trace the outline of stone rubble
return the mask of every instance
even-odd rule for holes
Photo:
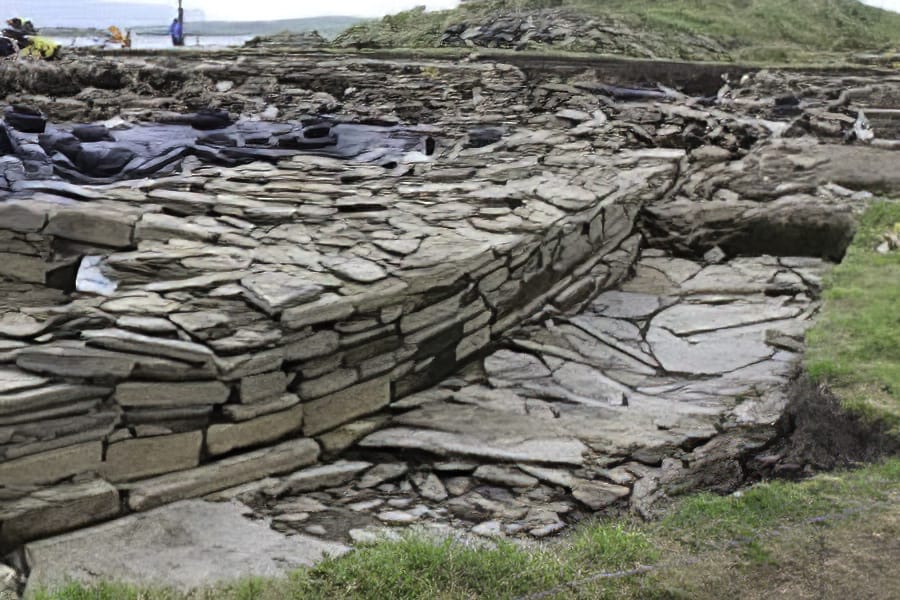
[[[380,166],[306,153],[229,167],[183,156],[178,174],[103,185],[76,184],[45,173],[26,173],[16,157],[1,157],[0,196],[0,547],[6,549],[120,515],[200,497],[242,500],[280,532],[347,542],[371,538],[386,524],[429,523],[465,529],[482,536],[550,536],[594,511],[627,508],[645,516],[663,499],[697,487],[725,491],[743,482],[742,460],[779,436],[777,424],[829,262],[842,256],[868,194],[900,189],[891,130],[873,120],[874,141],[845,140],[861,110],[878,116],[900,104],[900,78],[757,73],[725,86],[714,104],[674,92],[635,90],[628,100],[611,96],[596,72],[528,74],[511,65],[321,57],[296,53],[276,57],[251,52],[211,54],[193,80],[154,57],[36,66],[33,80],[1,68],[11,102],[27,101],[63,122],[121,118],[120,128],[211,105],[251,119],[283,122],[336,113],[348,121],[429,126],[436,146],[433,156]],[[70,89],[89,79],[101,87]]]

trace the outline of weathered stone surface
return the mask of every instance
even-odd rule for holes
[[[129,485],[128,505],[133,510],[145,510],[176,501],[200,496],[274,474],[287,472],[313,463],[318,459],[319,447],[313,440],[302,439],[283,443],[273,447],[225,459],[190,470],[146,480]]]
[[[107,480],[113,482],[129,481],[192,468],[199,464],[203,435],[201,431],[126,440],[110,444],[106,450],[104,462],[100,465],[100,473]]]
[[[496,440],[492,443],[487,443],[483,440],[472,436],[439,431],[398,428],[392,428],[377,432],[363,439],[360,443],[361,447],[374,448],[389,448],[423,450],[443,456],[450,455],[469,456],[508,461],[540,462],[579,465],[583,463],[583,453],[587,448],[577,439],[536,439],[520,441]]]
[[[212,352],[204,346],[190,342],[147,336],[119,329],[103,329],[83,332],[82,336],[92,344],[106,348],[139,354],[150,354],[154,356],[161,356],[192,363],[204,363],[212,359]]]
[[[366,489],[375,487],[389,481],[400,478],[407,473],[409,469],[407,463],[383,463],[369,469],[356,485],[361,489]]]
[[[60,384],[58,385],[48,385],[17,392],[0,394],[0,416],[6,416],[18,413],[29,413],[56,406],[64,405],[84,399],[95,398],[104,398],[110,394],[111,389],[97,386],[87,386]]]
[[[243,403],[252,403],[271,398],[275,396],[279,396],[285,392],[288,384],[288,376],[282,371],[273,371],[273,372],[250,376],[241,379],[239,390],[240,392],[240,401]]]
[[[225,385],[217,381],[207,381],[204,382],[168,383],[156,382],[130,382],[119,384],[116,388],[114,397],[117,403],[124,407],[179,407],[221,404],[227,401],[231,390]]]
[[[316,437],[324,453],[331,455],[338,454],[349,448],[359,440],[383,426],[388,420],[386,416],[376,415],[370,418],[354,421],[327,432]]]
[[[44,230],[46,234],[58,236],[72,240],[117,248],[127,248],[133,244],[133,233],[135,218],[133,214],[125,214],[99,210],[90,210],[82,208],[74,209],[63,208],[57,211],[50,217],[49,222]]]
[[[0,486],[11,487],[53,483],[78,474],[96,471],[100,465],[102,453],[102,442],[98,441],[74,445],[13,460],[0,462]]]
[[[303,406],[299,405],[288,410],[233,424],[212,425],[207,431],[206,438],[206,449],[212,455],[224,454],[236,449],[260,445],[278,440],[292,433],[300,430],[303,420]]]
[[[17,355],[16,364],[22,369],[35,372],[63,377],[80,378],[94,378],[107,377],[123,379],[131,375],[137,363],[137,359],[133,356],[73,345],[60,345],[56,346],[35,347],[24,350]]]
[[[284,394],[269,400],[247,405],[239,404],[229,404],[222,407],[222,411],[224,415],[234,421],[245,421],[269,414],[285,410],[300,403],[300,398],[293,394]]]
[[[28,496],[0,507],[0,548],[9,549],[28,541],[59,533],[108,519],[118,514],[120,510],[119,494],[115,488],[103,481],[93,481],[86,483],[62,486],[40,490]]]
[[[614,503],[627,497],[631,492],[630,488],[597,481],[576,481],[573,487],[572,493],[574,497],[589,507],[594,510],[600,510],[609,506]]]
[[[27,545],[32,567],[28,591],[44,588],[52,589],[71,580],[89,584],[112,580],[132,585],[170,588],[183,592],[216,584],[225,584],[251,577],[278,578],[301,566],[311,566],[325,555],[337,556],[349,550],[346,546],[301,535],[287,537],[274,531],[267,524],[246,518],[248,509],[236,503],[212,503],[200,501],[183,501],[160,509],[127,517],[102,525]]]
[[[283,478],[282,483],[273,491],[273,495],[280,496],[289,493],[306,492],[341,485],[349,481],[363,471],[371,467],[371,463],[358,461],[354,462],[338,461],[333,464],[313,467],[299,471]]]
[[[390,401],[390,378],[382,377],[346,389],[305,404],[304,435],[313,436],[324,432],[343,424],[376,411],[387,406]]]
[[[538,479],[524,473],[515,468],[490,465],[479,466],[474,473],[474,477],[490,482],[513,487],[532,487],[538,484]]]

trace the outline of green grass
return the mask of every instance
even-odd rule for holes
[[[859,51],[881,51],[900,47],[900,15],[869,6],[854,0],[678,0],[472,0],[454,10],[429,12],[416,9],[350,27],[338,40],[365,40],[370,48],[416,48],[437,46],[445,29],[454,23],[473,23],[493,11],[517,11],[561,7],[585,13],[585,18],[615,19],[634,28],[663,36],[668,42],[660,58],[690,58],[695,53],[679,35],[685,33],[713,38],[728,47],[732,60],[755,62],[773,62],[820,61],[823,54]],[[582,50],[577,44],[568,50]]]
[[[785,531],[827,531],[830,526],[840,530],[842,519],[811,525],[810,520],[819,517],[839,517],[843,511],[871,508],[879,503],[895,506],[900,492],[900,458],[857,470],[821,476],[801,483],[774,482],[757,485],[739,494],[725,497],[703,494],[686,498],[670,514],[658,522],[641,523],[628,519],[583,524],[572,535],[538,547],[523,547],[509,542],[475,545],[412,536],[362,547],[343,557],[328,559],[313,568],[297,570],[289,578],[276,580],[250,579],[230,586],[196,591],[188,596],[164,590],[144,590],[125,585],[103,584],[90,587],[74,584],[52,592],[40,591],[35,600],[284,600],[349,598],[434,599],[507,599],[565,585],[557,598],[677,598],[703,572],[689,565],[714,557],[718,561],[724,556],[745,570],[772,566],[781,552],[780,540]],[[655,573],[607,579],[590,579],[596,573],[631,569],[643,565],[661,565]]]
[[[895,251],[883,256],[875,251],[883,234],[892,230],[900,224],[900,202],[881,202],[872,206],[864,215],[857,235],[843,263],[836,268],[826,282],[823,312],[816,326],[808,333],[807,370],[816,381],[828,385],[841,400],[844,407],[871,420],[884,423],[894,434],[900,431],[900,299],[900,252]]]

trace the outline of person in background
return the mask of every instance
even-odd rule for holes
[[[177,18],[172,21],[169,32],[172,39],[173,46],[179,46],[183,45],[183,34],[182,25]]]

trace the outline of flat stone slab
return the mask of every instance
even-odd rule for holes
[[[265,522],[251,520],[245,516],[251,511],[240,503],[216,503],[194,500],[176,503],[165,507],[73,533],[27,545],[32,570],[25,597],[32,597],[39,588],[51,588],[71,579],[88,583],[110,580],[137,585],[172,588],[180,592],[248,577],[280,577],[297,567],[313,565],[327,554],[333,557],[349,551],[347,546],[299,534],[289,537],[272,530]]]

